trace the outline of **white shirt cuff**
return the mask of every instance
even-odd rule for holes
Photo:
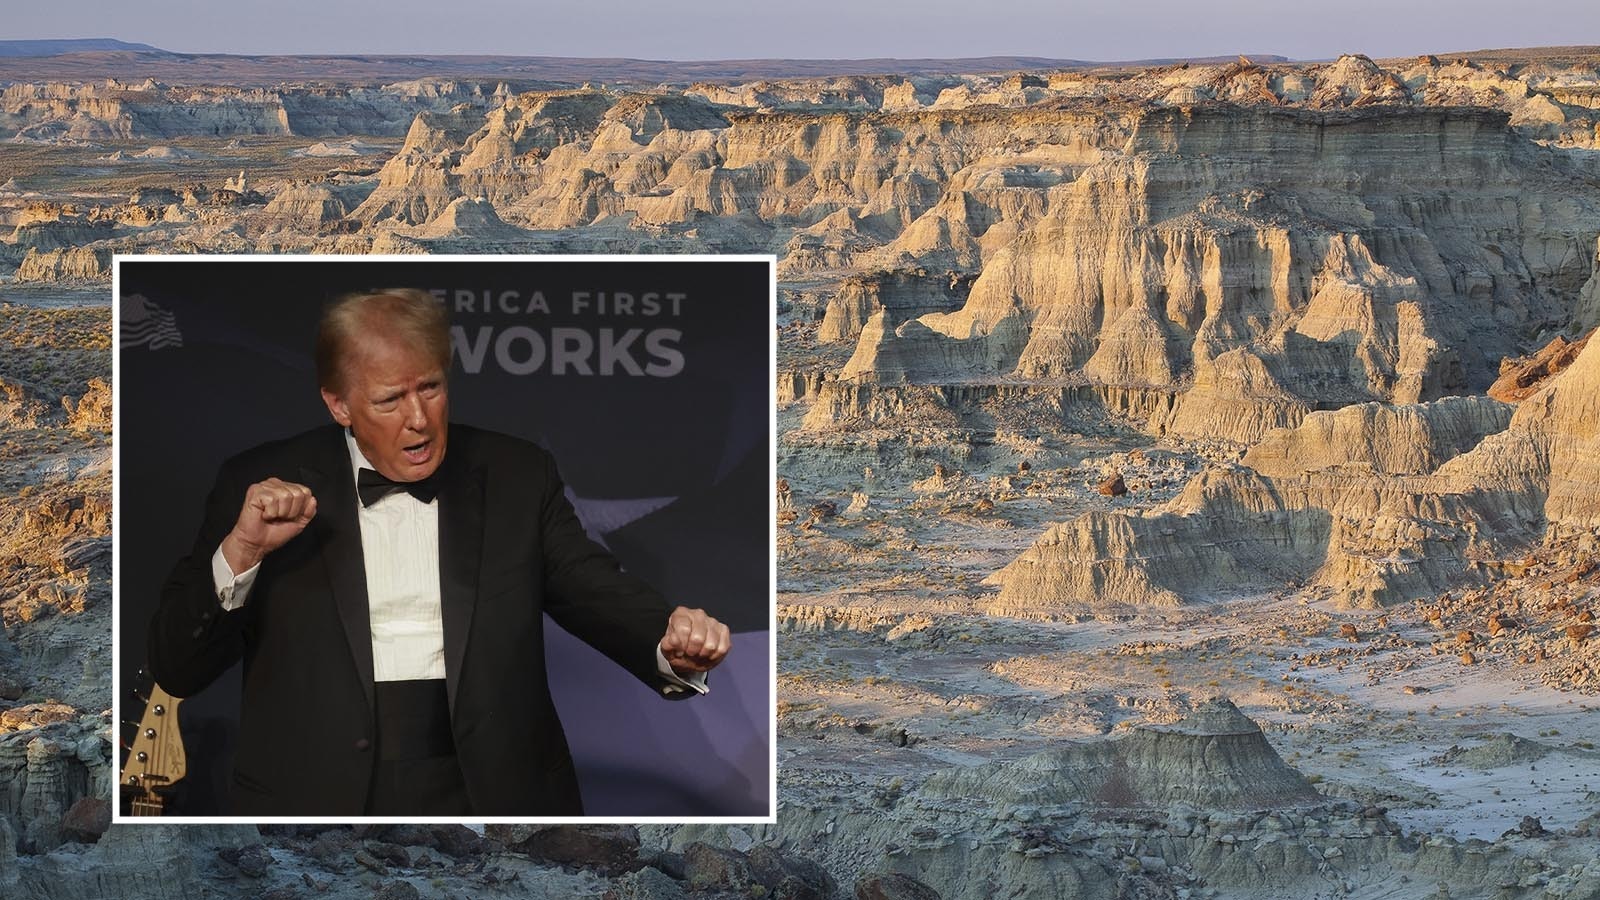
[[[215,593],[223,609],[231,612],[243,607],[259,569],[259,563],[237,575],[233,573],[219,546],[212,558],[212,570]]]
[[[656,650],[658,672],[667,683],[660,688],[663,694],[677,694],[688,690],[700,694],[707,694],[709,690],[705,673],[693,673],[686,677],[678,675],[668,663],[658,643]]]

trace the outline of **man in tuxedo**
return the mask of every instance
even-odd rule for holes
[[[335,424],[249,450],[222,465],[193,551],[171,574],[150,631],[150,662],[156,681],[176,696],[192,696],[242,658],[244,671],[240,732],[233,781],[233,813],[240,815],[581,815],[575,770],[545,680],[543,613],[670,699],[706,692],[705,676],[729,651],[729,629],[699,609],[673,608],[585,535],[548,453],[531,443],[448,421],[449,352],[448,313],[425,291],[393,290],[344,297],[324,311],[315,355],[322,398]]]

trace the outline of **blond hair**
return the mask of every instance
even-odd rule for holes
[[[347,294],[336,299],[324,309],[318,328],[314,354],[319,387],[336,392],[343,388],[344,365],[365,336],[380,329],[436,359],[442,371],[448,373],[451,354],[448,311],[431,293],[416,288],[397,288]]]

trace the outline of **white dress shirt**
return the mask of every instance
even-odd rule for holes
[[[405,491],[395,491],[370,506],[357,504],[366,579],[375,681],[395,681],[446,678],[438,553],[438,500],[424,503]],[[213,581],[222,607],[230,611],[244,607],[260,564],[235,575],[218,547],[212,558]],[[708,693],[704,672],[683,678],[672,670],[658,644],[656,650],[658,671],[666,682],[661,691]],[[346,434],[353,482],[362,468],[373,468],[347,429]]]

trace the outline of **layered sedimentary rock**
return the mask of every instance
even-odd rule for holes
[[[1507,415],[1509,407],[1487,398],[1455,398],[1409,407],[1362,406],[1308,416],[1298,428],[1271,433],[1236,466],[1216,466],[1198,476],[1172,501],[1145,514],[1097,513],[1052,528],[1034,546],[992,578],[1001,587],[995,611],[1034,615],[1077,605],[1174,604],[1301,583],[1353,605],[1374,605],[1430,595],[1493,575],[1496,560],[1520,556],[1539,542],[1587,532],[1600,522],[1600,418],[1593,400],[1600,388],[1600,352],[1590,346],[1563,372]]]
[[[16,825],[26,846],[37,853],[50,850],[64,841],[59,822],[75,802],[84,797],[108,797],[112,780],[111,747],[105,736],[106,724],[97,716],[63,719],[74,714],[71,708],[55,704],[34,704],[7,711],[8,721],[0,727],[0,783],[6,786],[0,794],[0,817]],[[49,726],[35,726],[21,713],[53,706],[61,711],[59,715],[38,714]]]
[[[69,249],[50,250],[41,252],[33,249],[28,250],[17,270],[15,280],[20,283],[35,282],[87,282],[100,281],[109,277],[112,252],[110,248],[73,247]]]
[[[960,305],[970,287],[970,280],[918,270],[852,276],[845,279],[827,302],[817,337],[818,342],[839,343],[856,341],[869,318],[881,311],[887,312],[886,325],[893,327],[927,313],[952,311]]]
[[[293,187],[276,194],[264,209],[261,217],[271,219],[276,227],[290,231],[315,233],[340,223],[370,192],[370,187],[362,185],[348,186],[333,184],[307,184]]]
[[[505,223],[495,212],[493,206],[481,198],[471,200],[463,198],[452,202],[434,218],[407,233],[412,237],[430,239],[459,239],[479,243],[512,240],[522,236],[523,232]]]
[[[483,106],[503,96],[479,83],[432,79],[381,86],[288,85],[273,89],[213,85],[209,86],[168,85],[152,80],[131,84],[114,80],[85,84],[52,83],[12,84],[0,91],[0,137],[40,141],[92,141],[226,135],[402,135],[421,111],[443,112],[461,103]]]
[[[1445,461],[1475,447],[1487,435],[1504,430],[1509,423],[1513,407],[1483,396],[1449,397],[1423,405],[1358,404],[1335,411],[1310,413],[1298,428],[1272,431],[1243,457],[1243,464],[1268,477],[1291,477],[1333,468],[1348,467],[1381,475],[1418,475],[1434,471]]]
[[[112,827],[98,843],[83,853],[58,852],[30,859],[18,874],[24,895],[45,900],[85,900],[96,897],[192,897],[203,889],[190,843],[202,843],[228,829],[151,825]]]
[[[1515,136],[1496,113],[1460,111],[1315,114],[1194,108],[1150,112],[1134,118],[1124,146],[1049,191],[1047,212],[987,260],[963,309],[875,327],[868,323],[843,379],[877,385],[994,379],[1055,380],[1166,394],[1173,398],[1145,422],[1153,431],[1254,441],[1270,428],[1296,425],[1308,411],[1366,401],[1414,402],[1487,386],[1523,335],[1547,322],[1568,322],[1591,272],[1587,248],[1600,217],[1600,194],[1558,174],[1532,171],[1543,151]],[[1555,228],[1508,250],[1497,237],[1531,217]]]
[[[456,198],[481,196],[498,205],[510,203],[526,190],[531,169],[552,149],[592,135],[617,97],[596,91],[529,93],[487,112],[464,104],[445,112],[419,115],[408,132],[403,147],[383,168],[377,190],[353,214],[360,221],[392,220],[405,224],[421,224],[435,217]]]

